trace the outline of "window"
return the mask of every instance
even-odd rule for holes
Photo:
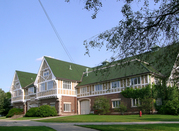
[[[134,77],[136,78],[131,78],[131,85],[140,84],[140,77]]]
[[[46,69],[43,73],[43,77],[45,77],[49,75],[49,71],[47,70]]]
[[[120,86],[119,85],[119,81],[114,81],[116,82],[112,82],[112,88],[119,88]]]
[[[28,95],[36,93],[36,88],[35,87],[32,87],[28,88]]]
[[[64,103],[64,112],[71,112],[71,103]]]
[[[136,106],[140,105],[140,101],[137,97],[137,99],[131,99],[131,106],[134,107],[138,107]]]
[[[118,101],[112,101],[112,108],[116,108],[119,107],[120,103],[119,99]]]
[[[20,90],[18,90],[18,96],[21,96],[22,95],[22,91]]]
[[[95,86],[95,91],[99,91],[102,90],[102,85],[100,84],[96,85]]]
[[[55,102],[51,102],[50,105],[51,107],[55,107]]]
[[[53,89],[53,81],[49,81],[47,84],[47,90],[49,90]]]
[[[71,82],[69,81],[63,81],[63,89],[71,89]]]
[[[15,82],[15,89],[21,88],[20,87],[20,85],[18,81],[16,84]]]
[[[162,104],[162,99],[161,98],[157,98],[156,103],[157,106],[161,106]]]
[[[40,91],[45,91],[45,83],[41,83],[43,84],[40,84]]]
[[[81,93],[86,93],[87,91],[87,87],[82,87],[81,89]]]

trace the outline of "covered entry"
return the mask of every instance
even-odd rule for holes
[[[81,113],[79,114],[89,114],[90,112],[90,104],[89,100],[84,100],[80,102],[81,112],[80,110]]]

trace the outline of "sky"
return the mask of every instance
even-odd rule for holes
[[[93,11],[88,11],[84,9],[84,0],[71,0],[71,2],[67,3],[63,0],[41,0],[42,3],[62,40],[68,51],[72,57],[73,61],[70,60],[67,54],[66,54],[52,28],[38,0],[0,0],[0,68],[0,88],[6,92],[10,90],[15,71],[16,70],[34,73],[38,73],[40,67],[41,61],[42,56],[48,56],[65,61],[74,63],[90,67],[93,67],[98,65],[105,60],[109,60],[113,53],[103,48],[101,50],[97,49],[90,49],[90,58],[88,55],[84,55],[85,53],[85,46],[83,45],[83,41],[92,37],[106,30],[118,25],[119,20],[123,18],[121,11],[122,3],[115,0],[103,0],[103,8],[99,12],[96,19],[91,18]],[[137,4],[135,8],[138,8]]]

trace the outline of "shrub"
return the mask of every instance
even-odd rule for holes
[[[34,107],[32,108],[31,108],[26,112],[25,117],[35,117],[38,109],[38,107]]]
[[[7,113],[6,118],[11,117],[14,115],[24,114],[23,113],[23,109],[15,108],[11,108],[13,109],[9,110],[8,115]]]
[[[104,97],[97,97],[94,102],[94,106],[93,107],[94,109],[96,114],[104,114],[108,113],[110,108],[110,104],[108,99]]]
[[[55,116],[57,115],[57,111],[56,111],[55,107],[52,107],[48,105],[44,105],[40,106],[37,110],[36,115],[38,117],[42,117]]]
[[[124,113],[125,112],[127,111],[127,106],[122,102],[121,102],[119,107],[115,108],[115,111],[121,112],[122,116]]]

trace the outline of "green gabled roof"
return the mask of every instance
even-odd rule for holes
[[[95,83],[108,80],[116,79],[133,75],[136,75],[144,73],[154,73],[161,76],[162,77],[169,77],[176,59],[179,52],[179,43],[175,44],[173,44],[159,49],[159,50],[152,52],[153,51],[148,52],[135,56],[124,59],[110,63],[113,64],[122,63],[124,62],[133,60],[135,61],[129,62],[127,63],[129,64],[120,65],[112,67],[107,68],[106,73],[103,69],[99,71],[96,72],[98,73],[92,72],[88,73],[88,76],[84,76],[82,81],[78,86],[86,85],[88,84]],[[99,66],[99,69],[100,68],[106,66]],[[97,69],[98,67],[95,67],[94,70]],[[133,59],[138,59],[136,60]]]
[[[121,78],[128,76],[132,76],[142,74],[153,72],[151,70],[158,72],[155,69],[148,65],[142,63],[136,60],[137,61],[134,61],[127,63],[123,65],[117,65],[104,69],[103,69],[96,71],[90,72],[89,71],[88,76],[84,75],[83,78],[82,82],[79,84],[77,85],[80,86],[85,85],[93,83],[97,83],[99,82]]]
[[[52,71],[54,75],[57,79],[64,79],[77,81],[81,81],[82,76],[84,71],[86,71],[86,67],[87,68],[91,69],[89,67],[76,64],[63,61],[51,58],[45,56],[44,58],[45,58]],[[71,71],[70,69],[71,66]]]
[[[25,72],[20,71],[16,71],[18,77],[22,88],[23,88],[29,85],[30,84],[31,84],[35,81],[37,74]]]

